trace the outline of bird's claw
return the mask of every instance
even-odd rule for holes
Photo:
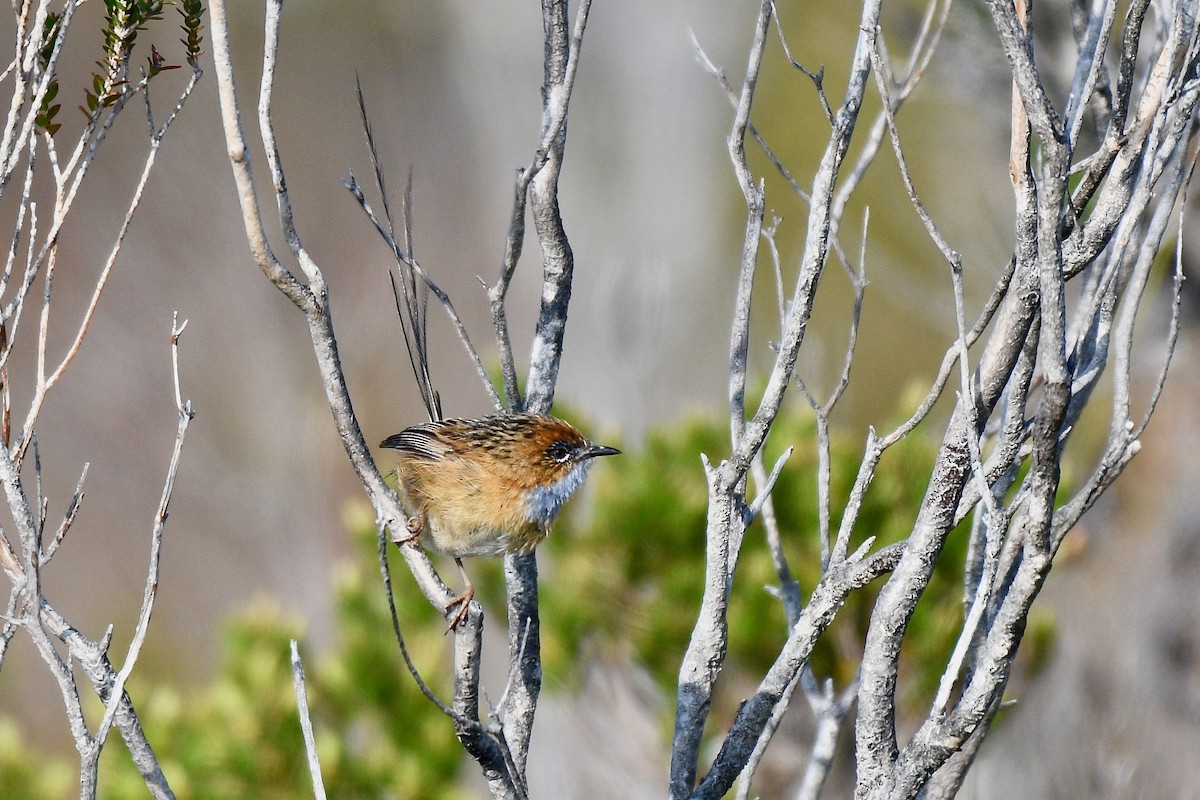
[[[444,607],[446,613],[457,606],[457,609],[451,617],[445,634],[455,630],[467,617],[469,612],[469,606],[473,599],[474,595],[474,590],[472,586],[468,586],[463,593],[451,599]]]
[[[414,547],[418,546],[419,540],[424,528],[423,520],[418,517],[413,517],[407,521],[405,527],[407,534],[400,536],[394,536],[392,540],[395,545],[399,547],[410,545]]]

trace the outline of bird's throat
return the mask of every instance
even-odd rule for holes
[[[524,505],[527,518],[541,527],[546,527],[556,518],[564,503],[583,482],[590,467],[592,460],[584,460],[575,465],[565,476],[550,484],[536,486],[526,491],[524,498]]]

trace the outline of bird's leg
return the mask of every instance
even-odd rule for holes
[[[464,568],[461,558],[455,557],[455,562],[465,585],[464,592],[450,600],[445,607],[446,612],[457,606],[457,610],[451,618],[447,632],[454,630],[467,616],[469,605],[474,596],[474,588]]]
[[[426,527],[426,515],[423,514],[409,518],[406,524],[407,535],[403,536],[394,537],[393,542],[399,547],[406,545],[418,546],[420,537]]]

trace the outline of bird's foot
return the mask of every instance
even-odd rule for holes
[[[407,545],[415,547],[419,546],[419,540],[425,526],[422,518],[418,517],[413,517],[407,520],[405,528],[408,534],[400,536],[394,536],[392,540],[394,544],[400,547]]]
[[[474,596],[474,588],[469,583],[463,593],[451,599],[445,606],[445,612],[449,613],[451,609],[458,608],[451,617],[446,632],[447,634],[454,630],[467,618],[469,610],[469,605],[472,601]]]

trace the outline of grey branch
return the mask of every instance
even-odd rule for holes
[[[765,143],[767,137],[749,121],[773,5],[759,4],[742,91],[735,95],[720,69],[695,45],[706,71],[718,77],[735,108],[728,149],[747,212],[731,334],[729,380],[731,457],[716,464],[703,460],[709,495],[704,593],[679,678],[669,793],[671,797],[721,797],[744,769],[739,796],[750,797],[750,779],[797,684],[806,688],[819,724],[832,730],[854,701],[819,689],[806,658],[843,599],[865,581],[891,571],[871,614],[858,682],[855,745],[858,799],[954,795],[999,705],[1032,603],[1043,586],[1063,536],[1139,452],[1139,437],[1162,391],[1180,323],[1178,254],[1163,363],[1147,390],[1149,410],[1132,420],[1134,329],[1146,302],[1151,268],[1172,224],[1195,163],[1200,56],[1196,0],[1167,3],[1152,16],[1145,1],[1129,4],[1117,43],[1115,1],[1076,5],[1077,58],[1068,77],[1072,93],[1057,109],[1037,64],[1029,3],[987,3],[1012,75],[1010,168],[1016,208],[1014,252],[970,327],[963,262],[922,201],[904,152],[898,111],[926,70],[946,24],[950,3],[931,0],[901,79],[895,77],[876,4],[867,0],[844,101],[832,109],[824,95],[823,74],[801,68],[781,30],[778,35],[788,61],[814,81],[833,130],[809,190]],[[857,273],[837,243],[841,215],[874,158],[887,134],[905,187],[925,230],[943,255],[954,298],[956,330],[929,391],[908,420],[883,437],[868,429],[862,460],[831,543],[829,414],[849,380],[865,278],[860,255]],[[726,614],[746,524],[761,511],[789,620],[789,641],[753,696],[744,701],[711,766],[697,783],[701,741],[727,642]],[[824,575],[802,608],[781,549],[784,535],[772,514],[761,450],[792,381],[817,416],[819,515]],[[953,528],[974,512],[963,577],[964,622],[926,719],[906,742],[897,733],[900,650],[913,613]],[[869,556],[874,538],[855,529],[883,451],[924,425],[957,370],[957,403],[942,435],[927,489],[908,537]],[[817,286],[831,248],[844,263],[857,293],[842,378],[826,403],[820,403],[794,373]],[[804,250],[791,300],[783,302],[776,221],[764,229],[764,183],[750,169],[744,152],[747,135],[758,141],[772,164],[809,206]],[[756,409],[745,408],[752,283],[764,238],[774,263],[782,329],[763,399]],[[1108,443],[1091,473],[1070,497],[1059,499],[1061,462],[1083,410],[1106,370],[1115,386]],[[883,105],[874,125],[856,143],[857,160],[839,182],[871,71]],[[815,797],[828,764],[829,737],[818,736],[803,796]],[[747,502],[745,471],[752,470],[761,495]],[[1082,141],[1098,141],[1093,153],[1076,153]],[[1099,126],[1095,138],[1081,135],[1090,120]],[[1072,174],[1083,175],[1073,192],[1067,181]],[[1115,82],[1106,64],[1118,64]]]
[[[304,314],[333,420],[348,457],[377,514],[397,541],[407,538],[406,518],[394,491],[384,482],[358,425],[340,361],[327,290],[322,271],[303,246],[294,224],[281,157],[274,137],[271,120],[271,99],[280,25],[281,4],[278,0],[268,3],[263,75],[258,106],[261,132],[274,185],[281,230],[308,283],[303,282],[281,264],[269,246],[256,196],[234,83],[224,2],[211,3],[214,57],[226,140],[252,256],[262,271]],[[481,766],[498,796],[516,796],[512,788],[518,781],[497,758],[495,743],[478,719],[477,706],[468,700],[478,692],[478,645],[482,615],[477,604],[472,604],[471,613],[455,633],[455,721],[465,746]],[[443,611],[454,594],[437,576],[428,557],[416,548],[404,547],[400,550],[417,584],[430,603]]]
[[[325,800],[326,796],[320,764],[317,753],[316,744],[309,710],[304,670],[297,641],[293,639],[290,643],[290,659],[292,670],[294,691],[297,699],[298,713],[304,740],[309,769],[313,785],[314,800]]]

